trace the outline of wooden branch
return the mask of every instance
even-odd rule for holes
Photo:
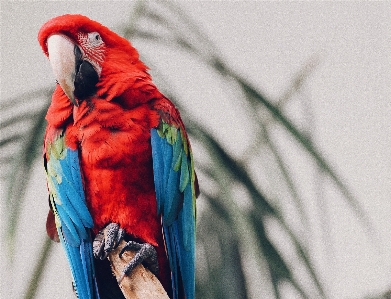
[[[119,285],[126,299],[170,299],[160,282],[151,272],[142,265],[138,265],[130,274],[129,276],[125,276]],[[121,258],[119,257],[119,253],[126,243],[123,239],[117,248],[110,252],[108,258],[111,264],[112,270],[117,280],[118,281],[122,275],[122,271],[127,264],[128,264],[137,252],[131,251],[125,251]]]

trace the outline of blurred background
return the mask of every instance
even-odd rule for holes
[[[75,298],[71,285],[71,275],[61,246],[50,242],[46,236],[45,225],[48,208],[46,184],[41,156],[45,114],[55,82],[49,64],[36,39],[40,26],[50,18],[67,13],[84,14],[128,38],[139,51],[159,88],[179,106],[192,143],[202,195],[197,199],[197,298],[390,298],[391,282],[391,154],[391,83],[391,2],[340,2],[144,1],[46,1],[31,2],[1,1],[1,93],[0,128],[1,202],[1,298]]]

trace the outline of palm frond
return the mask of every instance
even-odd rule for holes
[[[24,299],[31,299],[35,298],[36,293],[42,278],[45,268],[47,264],[50,253],[53,246],[53,243],[51,239],[46,236],[44,236],[44,241],[40,250],[40,255],[37,261],[36,262],[33,272],[29,281],[25,292],[24,293]]]
[[[32,166],[41,152],[44,131],[46,124],[45,117],[50,97],[51,90],[44,89],[7,100],[8,104],[3,107],[2,114],[4,121],[0,123],[1,140],[4,150],[1,155],[4,162],[2,165],[6,170],[7,175],[5,179],[7,184],[5,208],[7,217],[6,225],[6,235],[10,260],[12,263],[14,248],[14,243],[17,227],[20,220],[19,216],[24,203],[26,187],[31,175]],[[10,104],[12,103],[18,108],[15,110],[18,114],[5,117],[5,115],[9,115],[11,110],[16,109]]]

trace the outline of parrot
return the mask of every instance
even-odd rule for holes
[[[49,210],[46,226],[49,237],[61,243],[70,266],[74,291],[79,299],[124,298],[116,280],[111,271],[107,256],[123,239],[127,242],[120,255],[128,249],[138,252],[123,271],[123,277],[128,274],[141,262],[157,276],[170,298],[194,299],[195,292],[196,197],[200,194],[190,142],[179,112],[175,105],[161,93],[153,82],[147,66],[140,60],[138,52],[129,41],[98,22],[80,14],[66,14],[49,19],[38,31],[38,41],[51,66],[56,83],[46,117],[47,125],[44,138],[43,159],[49,193]]]

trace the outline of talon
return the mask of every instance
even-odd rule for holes
[[[119,254],[119,257],[122,258],[123,253],[128,250],[137,251],[139,251],[142,247],[142,245],[138,243],[133,241],[129,241],[121,250]],[[146,243],[146,244],[150,245],[147,243]]]
[[[106,230],[105,243],[104,250],[106,254],[106,257],[111,250],[115,248],[115,246],[117,235],[120,228],[118,223],[111,223],[106,226]]]
[[[93,242],[93,251],[94,257],[98,259],[98,258],[101,259],[101,258],[104,254],[104,248],[105,242],[104,233],[102,229],[101,231],[99,231],[95,238]]]
[[[119,256],[121,259],[123,254],[126,250],[137,251],[136,255],[133,258],[125,267],[122,272],[121,277],[117,280],[118,284],[120,284],[124,277],[130,273],[136,266],[144,262],[146,266],[156,277],[159,272],[159,267],[157,257],[157,253],[154,247],[150,243],[145,243],[141,244],[133,241],[129,241],[120,251]]]
[[[124,238],[125,232],[117,223],[110,223],[102,230],[97,234],[94,240],[93,245],[93,249],[94,257],[102,260],[106,259],[109,253],[118,246],[122,239]]]

